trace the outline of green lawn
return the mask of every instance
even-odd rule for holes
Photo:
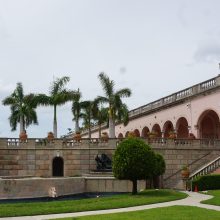
[[[76,212],[94,210],[100,210],[126,207],[163,202],[174,200],[182,199],[188,196],[183,193],[175,191],[169,190],[148,190],[143,192],[142,192],[135,196],[128,194],[117,195],[110,197],[97,198],[89,199],[61,201],[45,202],[37,202],[4,204],[0,204],[0,217],[35,215],[58,213]]]
[[[219,220],[220,218],[220,212],[211,210],[204,209],[196,207],[184,206],[173,206],[171,207],[161,208],[157,208],[148,210],[132,212],[120,213],[115,214],[101,215],[91,216],[81,217],[63,218],[63,220],[117,220],[152,220],[150,219],[157,220]]]
[[[207,194],[215,196],[214,197],[214,198],[207,200],[206,200],[201,203],[215,205],[220,206],[220,190],[209,190]]]

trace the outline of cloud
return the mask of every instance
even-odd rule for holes
[[[214,62],[220,62],[220,44],[218,43],[208,43],[210,44],[205,44],[201,46],[198,47],[194,54],[194,60],[197,62],[205,62],[209,63]]]

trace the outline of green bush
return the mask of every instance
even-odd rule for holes
[[[113,157],[113,173],[116,178],[121,179],[128,180],[132,181],[133,185],[133,188],[132,193],[135,194],[137,193],[137,180],[141,180],[146,179],[152,176],[154,171],[154,166],[156,161],[155,154],[151,149],[149,145],[148,145],[142,140],[138,138],[132,137],[129,138],[124,140],[118,145],[118,146]]]
[[[220,175],[218,174],[209,174],[211,175],[206,175],[197,177],[194,181],[193,179],[192,186],[193,190],[195,190],[195,186],[197,186],[199,191],[208,190],[216,189],[220,189]]]

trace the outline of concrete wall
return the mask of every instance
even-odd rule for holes
[[[0,199],[8,199],[27,198],[31,198],[48,197],[50,188],[55,187],[58,196],[69,195],[77,194],[87,192],[132,192],[132,185],[130,181],[122,180],[117,180],[112,177],[69,177],[67,178],[29,178],[15,179],[17,178],[9,179],[0,179]],[[138,181],[138,190],[145,188],[145,181]]]

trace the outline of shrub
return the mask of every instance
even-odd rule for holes
[[[137,192],[137,180],[147,179],[148,178],[153,175],[155,160],[155,155],[154,153],[148,145],[142,140],[138,138],[131,137],[121,142],[117,148],[113,157],[113,172],[115,177],[119,179],[129,180],[133,182],[133,187],[132,194],[136,194]]]
[[[216,189],[220,189],[220,175],[218,174],[209,174],[211,175],[206,175],[197,177],[196,179],[192,181],[192,187],[193,191],[195,189],[195,185],[197,186],[199,191],[208,190]]]

